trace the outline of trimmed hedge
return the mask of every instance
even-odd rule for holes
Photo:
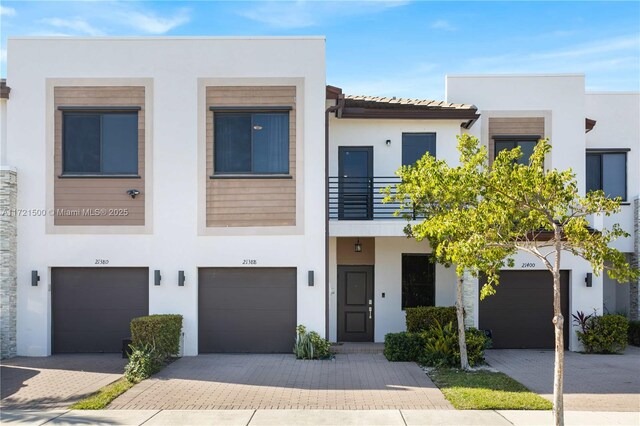
[[[131,322],[130,326],[131,330],[132,345],[136,347],[151,347],[160,357],[167,358],[178,355],[179,351],[180,337],[183,319],[182,315],[166,314],[160,314],[134,318]]]
[[[406,328],[408,332],[415,333],[427,331],[438,323],[443,325],[452,322],[455,329],[457,327],[456,307],[436,307],[430,306],[428,307],[420,307],[406,308]]]
[[[640,321],[629,321],[628,332],[628,344],[636,346],[640,346]]]
[[[385,335],[384,350],[384,354],[388,361],[402,362],[417,361],[422,357],[427,339],[426,333],[417,333],[402,332],[398,333],[390,333]]]
[[[604,315],[591,317],[588,321],[584,331],[576,331],[579,340],[583,345],[586,353],[617,353],[622,351],[627,347],[628,331],[628,319],[621,315]]]

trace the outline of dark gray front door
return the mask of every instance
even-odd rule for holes
[[[147,268],[52,268],[52,353],[82,353],[121,352],[122,340],[130,336],[130,320],[136,317],[148,315],[149,287],[149,274]]]
[[[337,299],[338,307],[338,341],[347,342],[374,342],[374,285],[373,280],[374,266],[338,266],[338,295]]]
[[[296,332],[296,268],[201,268],[199,272],[198,317],[198,341],[200,353],[214,353],[218,352],[237,353],[290,353],[293,348]]]
[[[373,213],[373,147],[339,147],[339,219],[344,220],[365,220],[372,219]]]
[[[554,327],[552,323],[553,313],[553,282],[551,273],[545,270],[526,271],[518,270],[500,272],[500,283],[496,290],[496,294],[485,298],[479,305],[479,328],[492,330],[493,348],[554,349]],[[570,317],[569,308],[569,271],[561,271],[561,294],[562,312],[565,319],[564,324],[565,347],[568,347]]]

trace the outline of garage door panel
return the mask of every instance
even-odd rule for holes
[[[488,297],[481,301],[479,305],[479,328],[492,330],[493,348],[529,348],[552,349],[554,345],[554,330],[552,322],[553,312],[553,294],[552,277],[549,271],[502,271],[500,275],[500,284],[496,289],[496,294]],[[565,346],[568,346],[569,328],[568,312],[569,300],[569,271],[561,271],[561,288],[562,308],[565,319]]]
[[[199,319],[199,352],[254,352],[258,353],[281,352],[288,352],[292,350],[296,324],[296,281],[297,274],[295,268],[208,268],[199,270],[199,293],[198,297]]]
[[[96,352],[120,352],[122,340],[130,335],[130,319],[148,314],[148,297],[149,277],[147,268],[52,268],[52,337],[54,353]]]

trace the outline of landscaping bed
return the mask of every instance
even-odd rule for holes
[[[453,369],[434,369],[428,371],[428,375],[444,394],[446,398],[456,409],[469,410],[550,410],[552,406],[551,402],[532,392],[520,383],[503,373],[482,369],[470,371],[464,371]]]

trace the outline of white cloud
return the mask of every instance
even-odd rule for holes
[[[455,27],[450,23],[446,20],[442,19],[440,19],[431,23],[430,27],[433,29],[441,30],[446,31],[455,31],[458,29]]]
[[[123,11],[120,15],[124,23],[138,31],[149,34],[165,34],[173,29],[190,21],[187,10],[185,9],[181,9],[170,18],[161,17],[151,12],[133,11]]]
[[[103,32],[89,24],[88,22],[83,19],[75,17],[77,18],[66,19],[58,18],[46,18],[41,20],[42,23],[52,26],[56,28],[71,30],[72,33],[93,36],[103,35]]]
[[[385,11],[392,8],[405,5],[409,2],[403,0],[391,1],[362,1],[324,2],[299,0],[294,2],[284,1],[267,1],[259,3],[245,3],[251,6],[238,12],[241,16],[267,25],[276,28],[290,29],[317,26],[329,22],[333,22],[340,17],[373,14]]]
[[[16,10],[13,8],[5,6],[1,6],[0,4],[0,16],[15,16],[16,14]]]

